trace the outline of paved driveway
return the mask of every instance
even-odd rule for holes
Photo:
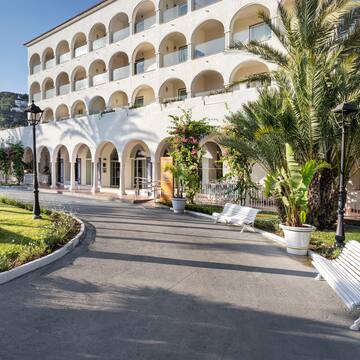
[[[85,243],[64,259],[50,266],[0,287],[0,360],[48,360],[102,359],[106,360],[165,359],[239,360],[356,359],[360,358],[360,333],[349,332],[347,328],[355,317],[346,313],[344,307],[326,283],[313,281],[314,270],[308,263],[286,255],[283,249],[255,234],[239,232],[226,226],[214,225],[209,221],[186,216],[177,216],[164,209],[151,209],[114,202],[99,202],[42,193],[41,200],[49,206],[62,206],[75,211],[89,223],[90,233]],[[8,195],[23,199],[31,197],[31,193],[11,191]]]

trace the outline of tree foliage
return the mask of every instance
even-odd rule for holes
[[[277,66],[276,69],[267,74],[251,76],[247,81],[259,78],[276,85],[272,88],[266,87],[260,91],[259,99],[245,107],[231,123],[245,136],[237,141],[226,140],[241,151],[245,151],[254,161],[258,161],[269,171],[278,170],[284,166],[285,158],[285,143],[289,143],[296,152],[294,157],[301,164],[314,160],[331,164],[331,168],[320,169],[314,177],[309,190],[309,205],[311,220],[317,227],[324,228],[331,226],[336,218],[336,209],[341,129],[339,125],[340,120],[331,112],[337,105],[345,101],[360,104],[359,71],[359,62],[360,29],[356,12],[359,2],[348,0],[295,0],[293,9],[287,10],[279,3],[279,21],[275,22],[264,13],[259,15],[271,29],[282,46],[273,46],[266,42],[252,41],[246,44],[237,43],[236,48],[246,50]],[[360,117],[353,117],[347,121],[347,149],[345,178],[349,180],[352,169],[358,168],[358,161],[360,153]]]
[[[8,183],[10,176],[14,176],[19,184],[21,183],[24,177],[24,168],[25,164],[23,162],[24,148],[21,143],[16,143],[12,144],[11,143],[7,144],[0,144],[0,172],[2,173],[6,183]]]
[[[169,142],[172,150],[170,155],[173,157],[174,167],[182,169],[182,178],[187,198],[192,203],[195,195],[200,191],[200,166],[204,152],[200,144],[202,139],[214,131],[213,127],[209,125],[206,119],[197,120],[193,120],[191,111],[182,110],[182,114],[179,116],[170,116],[172,124],[169,130],[170,137]]]

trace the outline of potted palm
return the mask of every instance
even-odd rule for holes
[[[287,245],[287,252],[296,255],[307,255],[312,232],[315,232],[315,227],[310,225],[305,224],[308,210],[308,189],[313,178],[316,172],[319,168],[315,160],[308,161],[305,165],[301,166],[295,161],[293,150],[289,144],[286,144],[286,164],[278,172],[269,174],[265,180],[265,195],[270,196],[272,195],[280,201],[284,207],[286,223],[279,225],[283,231]]]
[[[174,213],[184,213],[185,210],[186,200],[183,195],[184,191],[184,170],[181,164],[177,163],[173,164],[175,165],[168,164],[165,166],[164,171],[170,171],[173,176],[174,180],[174,195],[172,199],[172,202]]]

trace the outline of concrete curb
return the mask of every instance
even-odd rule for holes
[[[89,199],[93,200],[114,201],[120,201],[121,199],[117,197],[105,196],[96,196],[88,194],[84,194],[73,192],[66,190],[56,190],[44,189],[40,189],[40,193],[51,194],[60,194],[64,196],[72,197]]]
[[[264,237],[279,244],[279,245],[284,246],[286,247],[286,243],[285,239],[278,235],[259,229],[255,228],[255,231]],[[196,216],[201,217],[207,218],[209,219],[213,219],[212,215],[197,212],[186,210],[185,209],[185,213]]]
[[[28,273],[36,270],[52,263],[58,260],[66,255],[76,248],[83,238],[85,233],[85,225],[83,221],[75,217],[73,218],[79,222],[81,227],[79,233],[63,247],[48,255],[25,264],[5,272],[0,273],[0,285],[4,284]]]

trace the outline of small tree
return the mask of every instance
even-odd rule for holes
[[[7,147],[1,146],[0,149],[0,172],[3,174],[6,185],[8,182],[9,177],[11,174],[11,165],[9,148]]]
[[[22,160],[24,155],[24,148],[22,144],[20,143],[10,144],[11,152],[12,156],[11,157],[12,169],[12,173],[15,177],[17,180],[18,184],[19,184],[23,181],[24,177],[24,164]]]
[[[182,114],[179,116],[170,116],[172,124],[169,131],[171,137],[169,141],[172,149],[171,155],[173,158],[175,166],[180,166],[183,170],[183,181],[186,195],[189,201],[193,204],[194,196],[200,191],[200,173],[199,175],[200,166],[204,152],[200,145],[200,141],[206,136],[214,131],[213,127],[209,125],[206,119],[197,120],[193,120],[191,111],[182,110]]]
[[[236,148],[229,145],[229,138],[232,141],[236,141],[241,135],[234,126],[228,125],[223,128],[220,137],[220,141],[225,148],[224,155],[222,160],[227,166],[228,170],[224,178],[225,179],[235,182],[235,189],[240,195],[237,201],[240,205],[245,205],[246,199],[251,190],[257,190],[258,188],[257,184],[252,179],[252,170],[254,163],[245,153],[243,153]],[[228,118],[230,118],[235,115],[231,114]]]

